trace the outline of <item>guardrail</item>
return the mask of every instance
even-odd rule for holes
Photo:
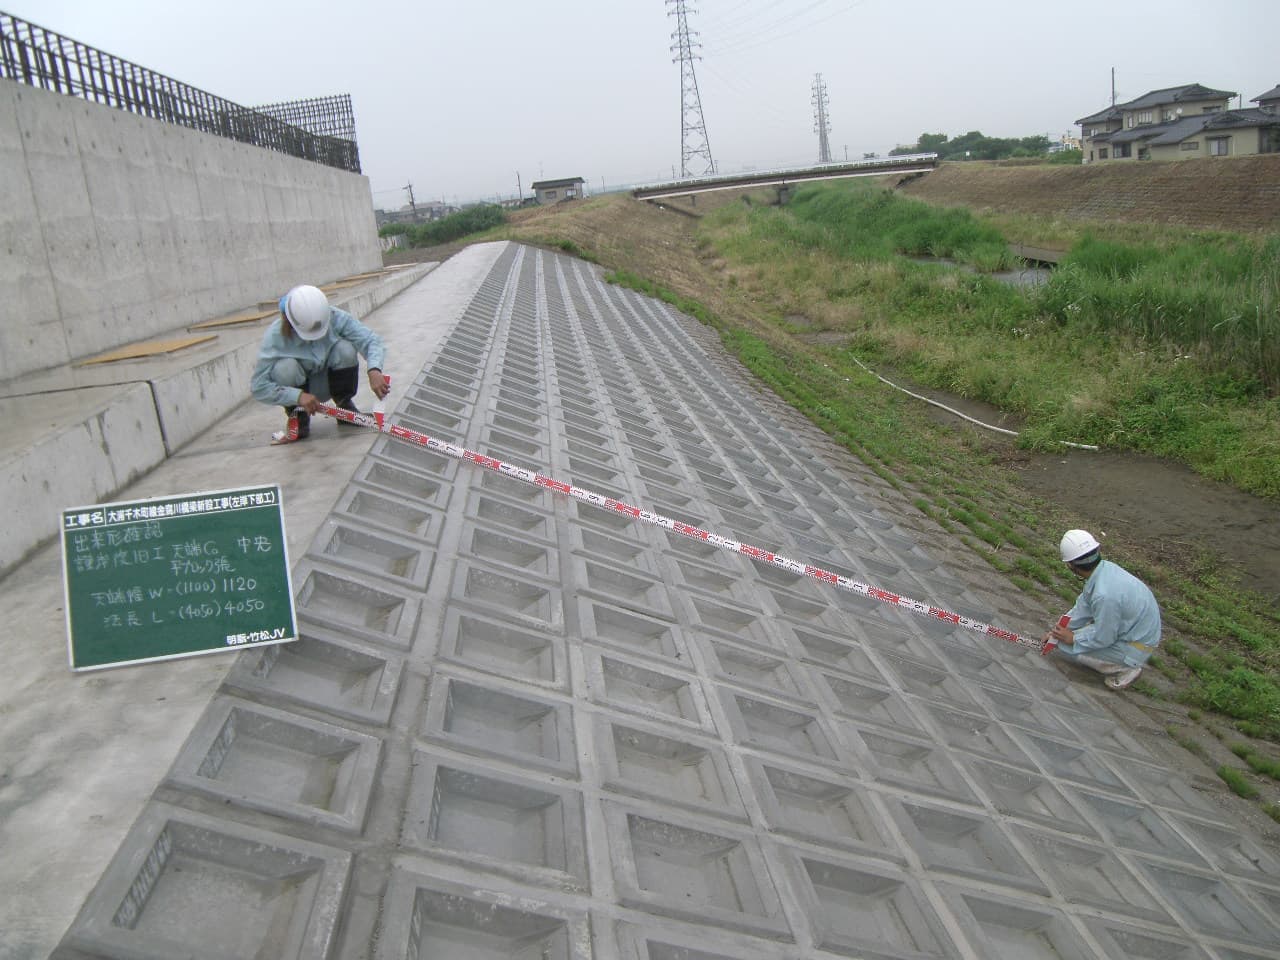
[[[159,120],[357,173],[361,171],[349,95],[257,108],[245,107],[0,11],[0,77]],[[335,129],[351,131],[349,137],[326,134]],[[287,121],[274,114],[288,108]]]

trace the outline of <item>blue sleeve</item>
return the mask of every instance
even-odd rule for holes
[[[1120,628],[1120,605],[1117,600],[1107,595],[1105,591],[1095,590],[1090,603],[1092,620],[1077,630],[1073,630],[1074,638],[1073,650],[1078,653],[1110,647],[1117,642]]]
[[[302,392],[299,388],[280,384],[271,379],[271,373],[274,365],[283,355],[277,347],[274,328],[268,329],[263,339],[256,364],[250,382],[250,387],[253,397],[260,402],[271,405],[292,406],[296,405]]]
[[[385,359],[385,347],[380,337],[349,313],[333,307],[333,329],[338,336],[351,342],[365,359],[368,367],[381,369]]]

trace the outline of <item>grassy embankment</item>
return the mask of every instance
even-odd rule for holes
[[[1279,241],[1136,226],[1095,227],[1088,236],[1080,226],[1007,217],[983,221],[857,185],[806,190],[785,210],[733,203],[706,217],[674,265],[632,239],[615,242],[606,229],[611,215],[586,206],[505,234],[588,255],[615,271],[611,278],[663,298],[718,329],[728,349],[769,386],[1030,595],[1070,602],[1079,590],[1056,557],[1056,539],[1073,518],[1052,512],[1009,481],[986,441],[971,432],[945,430],[866,373],[855,360],[889,364],[919,381],[997,404],[1026,418],[1025,444],[1045,446],[1064,438],[1176,457],[1211,475],[1272,498],[1280,496],[1280,388]],[[1110,552],[1155,587],[1166,613],[1166,642],[1144,693],[1171,697],[1229,719],[1244,735],[1280,740],[1280,617],[1269,601],[1241,590],[1229,571],[1208,555],[1169,557],[1137,548]],[[903,253],[954,257],[988,271],[1008,264],[1005,239],[1071,249],[1071,256],[1043,291],[1017,290],[983,276],[906,260]],[[651,247],[681,242],[669,234]]]

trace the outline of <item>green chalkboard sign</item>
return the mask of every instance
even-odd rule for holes
[[[246,489],[206,492],[69,509],[62,512],[62,546],[70,665],[73,670],[87,670],[285,642],[296,639],[293,597],[279,486],[265,486]]]

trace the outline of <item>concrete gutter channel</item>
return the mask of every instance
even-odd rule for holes
[[[40,549],[4,582],[0,613],[14,625],[0,705],[0,952],[6,957],[376,957],[712,960],[854,956],[894,958],[1280,958],[1280,857],[1262,838],[1242,834],[1216,795],[1175,774],[1157,737],[1118,721],[1101,696],[1032,655],[623,518],[384,436],[341,437],[323,423],[305,445],[265,447],[280,413],[246,403],[124,491],[130,497],[280,481],[284,495],[302,640],[285,646],[73,676],[66,668],[57,549]],[[600,282],[597,269],[565,256],[505,243],[466,249],[367,318],[389,339],[397,422],[663,514],[988,621],[1025,627],[1001,583],[975,584],[913,537],[874,477],[753,386],[704,329],[660,303]]]

